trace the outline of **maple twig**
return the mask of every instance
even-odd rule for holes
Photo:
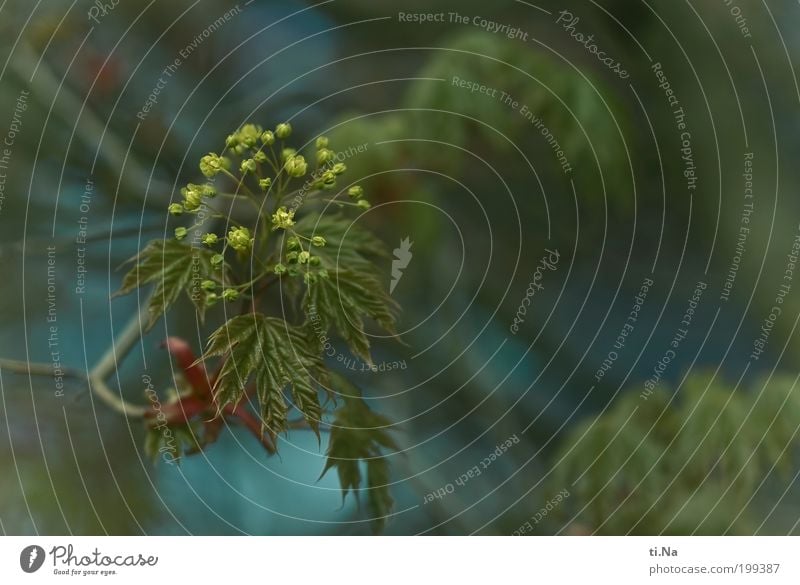
[[[127,417],[134,418],[143,418],[151,408],[130,403],[123,398],[121,392],[115,392],[107,385],[106,381],[110,375],[117,371],[119,362],[127,355],[141,335],[142,330],[140,310],[132,318],[95,365],[89,370],[88,374],[72,368],[61,368],[60,376],[66,377],[83,381],[91,391],[106,404],[114,410]],[[31,376],[54,376],[55,372],[53,364],[29,362],[7,359],[0,359],[0,368],[19,374],[27,374]]]

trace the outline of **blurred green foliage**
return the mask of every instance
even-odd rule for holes
[[[556,463],[547,492],[557,493],[566,487],[573,495],[557,511],[554,517],[560,522],[571,521],[574,531],[604,534],[750,534],[757,525],[748,510],[754,495],[774,469],[780,471],[784,480],[788,479],[797,430],[795,414],[800,408],[800,391],[792,379],[775,378],[756,385],[752,391],[737,390],[708,374],[695,374],[687,378],[675,394],[661,387],[646,399],[635,392],[627,392],[606,412],[571,429],[555,458]]]

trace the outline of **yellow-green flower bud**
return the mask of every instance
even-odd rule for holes
[[[280,275],[284,274],[288,271],[287,270],[286,266],[281,263],[277,263],[274,268],[274,272],[276,275]]]
[[[287,262],[291,264],[296,262],[298,258],[298,252],[294,251],[286,254],[286,258]]]
[[[316,148],[321,150],[327,148],[329,143],[328,138],[324,136],[321,136],[316,139]]]
[[[292,127],[290,123],[282,123],[277,125],[275,132],[275,135],[280,139],[286,139],[291,135],[292,131]]]
[[[317,276],[320,278],[327,279],[329,278],[329,274],[327,270],[325,269],[321,269],[317,271]]]
[[[253,124],[246,124],[239,130],[239,139],[241,143],[248,147],[252,147],[255,146],[262,132],[261,128]]]
[[[343,163],[338,163],[333,166],[332,170],[336,175],[340,175],[344,173],[347,169],[346,165]]]
[[[313,284],[317,279],[316,275],[310,272],[306,272],[304,275],[304,282],[307,284]]]
[[[212,246],[218,243],[218,238],[217,234],[211,233],[206,233],[202,238],[202,243],[208,246]]]
[[[225,157],[221,157],[214,153],[209,153],[201,158],[199,167],[202,173],[207,177],[213,177],[224,169],[228,169],[230,165],[230,161]]]
[[[231,134],[227,136],[226,141],[226,146],[230,147],[234,147],[235,146],[239,143],[239,138],[237,134]]]
[[[187,236],[188,232],[188,231],[186,227],[177,227],[174,231],[174,235],[177,240],[182,240]]]
[[[262,143],[268,146],[274,144],[275,138],[274,134],[271,130],[267,130],[261,134],[261,139]]]
[[[363,209],[368,209],[372,206],[371,205],[366,199],[361,199],[357,202],[357,206]]]
[[[355,185],[357,186],[350,187],[348,191],[348,195],[352,198],[358,199],[364,196],[364,191],[361,186]]]
[[[286,171],[289,176],[297,178],[304,176],[307,171],[307,164],[304,157],[301,155],[295,155],[287,160],[284,166]]]
[[[225,301],[232,302],[238,299],[239,295],[238,291],[234,289],[225,289],[222,294],[222,296]]]
[[[310,265],[317,266],[321,264],[321,258],[317,256],[312,256],[309,261]]]
[[[215,266],[219,266],[223,264],[224,260],[224,256],[221,254],[216,254],[211,257],[210,262],[211,264]]]
[[[284,207],[279,207],[272,216],[273,229],[287,229],[294,225],[293,216],[294,218],[294,211],[289,211]]]
[[[332,189],[336,184],[336,174],[332,170],[328,170],[323,172],[319,179],[318,184],[322,187],[326,189]]]
[[[241,162],[240,171],[241,169],[242,174],[251,173],[256,171],[257,165],[256,160],[252,159],[246,159]]]
[[[179,216],[183,214],[184,210],[183,206],[179,203],[169,204],[168,210],[170,214],[175,216]]]
[[[233,228],[229,231],[227,239],[229,244],[234,250],[241,251],[246,251],[250,249],[254,240],[251,236],[249,229],[243,227],[239,228]]]
[[[314,236],[311,240],[312,245],[318,247],[323,247],[326,245],[326,241],[324,237],[322,236]]]
[[[259,180],[259,186],[263,191],[267,191],[270,187],[272,183],[272,182],[271,178],[263,178]]]
[[[205,291],[209,292],[213,292],[215,291],[217,287],[217,283],[211,280],[204,280],[201,284],[201,288]]]
[[[295,250],[300,246],[300,242],[298,238],[296,237],[292,237],[287,240],[287,248],[290,250]]]
[[[288,147],[281,150],[281,159],[285,162],[296,155],[297,151],[293,148]]]
[[[212,198],[216,197],[217,193],[216,187],[214,185],[207,183],[198,186],[202,196],[205,197]]]
[[[254,152],[253,159],[258,163],[263,163],[267,161],[267,155],[261,150],[260,150],[255,153]]]
[[[212,306],[218,302],[219,298],[219,296],[215,293],[210,293],[205,296],[206,305],[208,306]]]
[[[327,148],[323,148],[317,151],[317,162],[319,166],[323,165],[333,159],[334,155],[333,151]]]
[[[195,185],[190,184],[181,190],[184,197],[183,207],[188,211],[193,211],[198,209],[202,203],[202,196],[201,191],[197,189]]]
[[[309,252],[304,250],[299,253],[297,259],[299,264],[305,264],[310,260],[311,256]]]

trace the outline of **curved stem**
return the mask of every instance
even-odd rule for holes
[[[150,408],[138,405],[134,405],[125,401],[121,394],[112,391],[104,381],[117,370],[117,365],[130,351],[141,336],[142,331],[141,316],[141,308],[129,321],[119,336],[115,338],[111,345],[90,371],[88,379],[89,387],[95,394],[109,406],[125,416],[133,418],[142,418]],[[149,304],[149,296],[144,304]]]
[[[106,384],[106,379],[117,370],[117,363],[128,354],[140,337],[142,331],[140,310],[135,314],[99,360],[92,368],[87,375],[79,370],[62,368],[63,376],[84,381],[90,390],[108,406],[123,415],[130,418],[142,418],[149,411],[149,407],[129,403],[122,397],[121,392],[115,392]],[[21,361],[8,359],[0,359],[0,368],[16,373],[40,376],[54,376],[52,364],[40,363],[29,363]]]

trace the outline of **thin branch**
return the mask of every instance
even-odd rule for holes
[[[107,385],[106,380],[116,371],[118,362],[128,354],[140,337],[141,331],[141,309],[130,320],[123,330],[89,372],[88,376],[79,370],[70,368],[62,368],[62,376],[83,381],[93,393],[112,409],[129,418],[142,418],[149,411],[148,407],[132,404],[123,399],[121,392],[115,392]],[[0,368],[19,374],[27,374],[31,376],[54,376],[53,365],[44,363],[29,363],[22,361],[7,359],[0,359]]]
[[[145,407],[128,403],[122,397],[121,392],[115,393],[106,385],[105,380],[117,370],[117,364],[128,354],[140,337],[142,329],[140,309],[129,321],[121,333],[113,342],[100,359],[90,371],[88,380],[90,389],[108,405],[125,416],[133,418],[142,418],[149,409]],[[149,302],[149,297],[145,302],[145,307]]]
[[[24,361],[0,358],[0,369],[7,370],[14,373],[41,376],[49,376],[53,375],[53,368],[52,364],[38,363],[29,363]],[[68,378],[72,378],[86,381],[85,374],[76,369],[68,368],[61,368],[61,376]]]

